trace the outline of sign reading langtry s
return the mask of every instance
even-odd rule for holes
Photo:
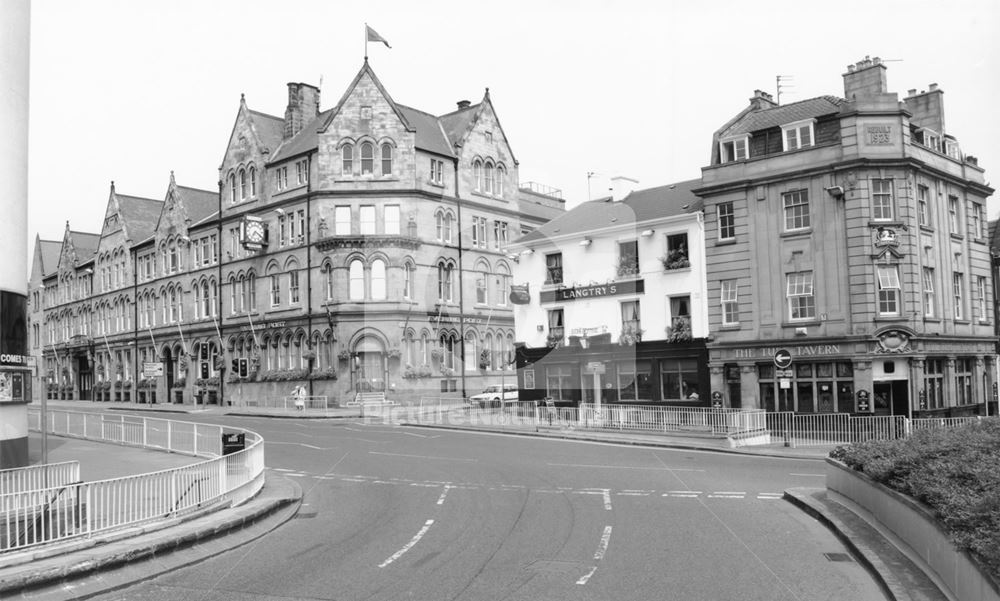
[[[600,297],[644,293],[644,280],[626,280],[612,283],[582,286],[577,286],[552,290],[542,290],[539,295],[540,302],[562,302]]]

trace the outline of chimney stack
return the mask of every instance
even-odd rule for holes
[[[942,136],[946,133],[943,103],[943,92],[936,83],[930,83],[926,92],[921,90],[918,94],[916,89],[912,89],[904,100],[905,107],[911,114],[910,123],[918,127],[930,129]]]
[[[887,69],[878,56],[873,59],[866,56],[864,60],[858,62],[854,65],[847,65],[848,72],[843,74],[845,99],[850,102],[860,98],[875,97],[879,95],[888,93],[886,73]]]
[[[469,108],[471,106],[471,102],[468,100],[461,100],[457,102],[458,111],[459,110],[461,110]]]
[[[777,103],[773,99],[773,95],[758,89],[754,91],[754,96],[750,100],[751,110],[761,110],[777,106]]]
[[[611,178],[611,185],[612,200],[617,202],[622,200],[635,190],[639,182],[640,181],[624,176],[616,176]]]
[[[288,83],[288,105],[285,113],[283,139],[289,139],[298,133],[302,128],[319,114],[320,94],[319,88],[305,83]]]

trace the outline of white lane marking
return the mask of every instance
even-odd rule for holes
[[[825,477],[825,474],[821,474],[801,473],[790,473],[789,475],[795,476],[808,477]]]
[[[611,502],[610,489],[604,489],[603,492],[604,510],[612,510]]]
[[[759,493],[756,498],[759,500],[779,500],[783,498],[783,495],[778,493]]]
[[[744,493],[719,493],[711,494],[711,493],[706,496],[709,498],[716,498],[739,499],[744,499]]]
[[[284,468],[270,468],[274,471],[285,472],[291,472],[295,471],[295,470]]]
[[[439,498],[436,503],[438,505],[443,505],[445,498],[446,497],[448,492],[452,487],[448,485],[445,485],[441,494]]]
[[[341,477],[338,478],[343,481],[356,482],[366,482],[369,480],[359,478]]]
[[[702,491],[684,490],[672,490],[666,492],[669,494],[675,494],[694,495],[698,495],[702,493]]]
[[[427,438],[427,436],[422,434],[415,433],[403,431],[402,434],[423,438]]]
[[[426,459],[445,460],[452,461],[473,462],[477,462],[477,459],[465,458],[459,458],[435,456],[430,456],[406,454],[368,451],[369,454],[389,456],[393,456]]]
[[[594,555],[594,559],[598,561],[602,560],[608,548],[610,538],[612,530],[612,526],[610,525],[605,526],[603,534],[597,550]]]
[[[439,485],[437,484],[418,482],[413,482],[409,484],[410,486],[419,487],[434,488],[438,488]]]
[[[621,491],[621,492],[614,493],[618,496],[649,496],[650,492],[641,492]]]
[[[311,476],[311,474],[297,473],[288,473],[287,475],[291,477],[306,477]]]
[[[665,493],[661,496],[668,497],[666,496],[677,498],[696,498],[700,495],[697,493],[692,494],[684,493]]]
[[[586,464],[553,463],[547,463],[548,466],[563,467],[596,468],[624,469],[637,470],[668,471],[705,472],[701,469],[679,468],[659,467],[633,466],[600,465]]]
[[[589,572],[579,579],[576,583],[578,585],[585,585],[592,575],[596,572],[597,566],[593,566]]]
[[[405,546],[381,563],[378,567],[383,568],[392,563],[400,557],[416,544],[423,537],[434,522],[434,519],[429,519],[413,538]]]
[[[713,495],[714,494],[719,495],[744,495],[747,493],[744,491],[714,491]]]

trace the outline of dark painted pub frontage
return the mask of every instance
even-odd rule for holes
[[[549,347],[529,348],[522,344],[516,345],[516,361],[518,378],[519,400],[541,400],[549,397],[558,406],[575,406],[581,403],[595,403],[595,390],[600,390],[600,402],[606,403],[654,404],[693,407],[711,407],[709,386],[708,355],[704,340],[698,339],[682,342],[654,341],[625,344],[611,340],[610,334],[601,334],[585,338],[570,336],[569,343]]]

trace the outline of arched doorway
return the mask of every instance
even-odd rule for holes
[[[365,336],[356,342],[352,356],[352,382],[356,392],[380,392],[385,390],[386,382],[386,364],[383,344],[377,339],[371,336]]]

